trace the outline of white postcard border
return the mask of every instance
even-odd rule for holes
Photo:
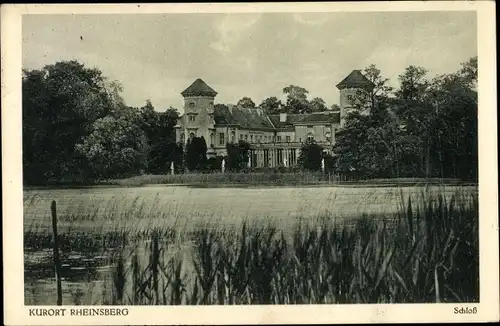
[[[494,321],[499,319],[498,210],[497,176],[496,74],[495,3],[487,1],[471,2],[462,1],[424,2],[305,3],[191,4],[64,5],[1,5],[2,113],[3,224],[4,284],[4,315],[6,325],[74,325],[175,324],[285,324],[308,323],[439,322]],[[476,10],[478,15],[479,115],[479,135],[480,277],[480,304],[401,304],[367,305],[360,304],[340,305],[212,306],[119,306],[128,309],[128,316],[92,317],[88,316],[70,317],[29,317],[29,309],[43,306],[30,307],[24,306],[22,193],[21,90],[21,15],[26,14],[72,13],[99,14],[124,13],[134,14],[149,13],[268,12],[384,11],[425,11],[430,10],[447,11]],[[477,314],[466,315],[454,314],[454,307],[477,307]],[[68,310],[72,308],[111,308],[107,307],[61,306]]]

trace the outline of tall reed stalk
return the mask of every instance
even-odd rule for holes
[[[397,214],[390,219],[382,219],[363,215],[353,226],[324,222],[319,224],[301,223],[289,234],[279,230],[274,225],[251,227],[244,222],[240,230],[203,228],[189,234],[193,245],[171,256],[165,254],[165,245],[158,234],[151,233],[151,245],[147,247],[149,262],[145,267],[140,265],[137,252],[132,255],[132,303],[174,305],[185,304],[308,304],[357,303],[477,302],[479,298],[478,205],[477,196],[462,198],[455,196],[449,201],[439,194],[435,199],[423,194],[419,201],[408,198]],[[117,295],[122,289],[123,269],[119,263],[114,277]]]

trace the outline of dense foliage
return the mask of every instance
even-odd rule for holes
[[[299,165],[302,169],[312,171],[319,171],[321,168],[321,164],[323,156],[322,151],[323,153],[323,148],[319,145],[313,141],[307,141],[301,146],[300,154],[298,159]]]
[[[344,127],[336,134],[336,143],[333,150],[336,155],[337,172],[359,178],[384,177],[428,177],[457,178],[473,180],[477,179],[477,58],[473,58],[462,64],[462,69],[454,73],[439,76],[431,80],[426,79],[426,71],[423,67],[410,66],[399,76],[400,88],[393,92],[387,85],[388,79],[381,77],[380,71],[373,65],[365,69],[365,75],[373,81],[376,86],[369,99],[347,114]]]
[[[30,184],[42,184],[67,180],[82,182],[100,178],[117,177],[138,174],[142,172],[157,173],[167,172],[172,161],[181,168],[183,152],[182,147],[175,143],[174,127],[177,121],[178,113],[173,107],[163,112],[156,111],[149,100],[143,108],[133,108],[125,105],[120,95],[122,89],[118,83],[107,80],[97,68],[91,69],[76,61],[62,61],[52,65],[48,65],[39,70],[23,71],[22,91],[23,101],[23,162],[24,182]]]
[[[240,141],[237,143],[228,143],[226,147],[227,151],[227,167],[228,171],[240,171],[247,167],[249,158],[250,144],[244,141]]]
[[[206,142],[203,136],[201,137],[194,137],[188,140],[186,147],[185,161],[187,168],[191,171],[201,171],[205,169],[207,165],[207,147]]]
[[[179,114],[173,107],[159,113],[148,99],[142,108],[127,107],[121,97],[121,87],[118,82],[109,81],[98,68],[88,68],[76,61],[61,61],[38,70],[23,71],[23,163],[24,181],[28,184],[43,184],[65,180],[86,182],[102,178],[117,178],[144,173],[155,174],[169,173],[172,161],[177,172],[189,171],[220,171],[222,159],[226,159],[226,170],[241,171],[248,163],[248,143],[228,144],[226,157],[206,158],[207,147],[203,139],[195,139],[185,148],[175,140],[175,128]],[[456,72],[428,79],[424,67],[410,66],[399,76],[399,88],[395,90],[388,86],[388,81],[373,64],[364,69],[364,74],[376,85],[372,93],[358,101],[358,106],[346,114],[345,124],[336,134],[332,157],[327,158],[327,172],[353,178],[427,177],[477,179],[478,150],[477,123],[477,56],[462,64],[462,68]],[[307,113],[327,110],[327,104],[318,96],[308,100],[308,90],[291,84],[282,90],[287,99],[284,104],[274,96],[266,99],[258,106],[270,113]],[[303,170],[319,170],[323,150],[317,145],[305,143],[299,161]],[[252,99],[244,96],[238,103],[245,107],[256,107]],[[334,104],[330,110],[339,110]]]

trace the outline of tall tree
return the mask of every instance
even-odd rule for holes
[[[148,149],[147,137],[141,129],[138,121],[140,118],[134,108],[123,108],[119,115],[110,115],[95,121],[92,128],[92,132],[76,145],[76,150],[87,158],[94,173],[100,177],[122,177],[135,174],[142,169],[146,169]]]
[[[388,85],[389,79],[382,76],[381,71],[373,64],[372,64],[365,68],[364,69],[364,76],[373,83],[374,87],[372,91],[369,94],[368,101],[368,105],[370,109],[371,114],[382,120],[387,119],[390,99],[389,98],[393,90],[393,88]]]
[[[327,107],[325,102],[322,98],[316,97],[310,101],[309,105],[311,112],[322,112],[327,111]]]
[[[170,162],[175,161],[174,157],[177,150],[175,139],[175,132],[174,127],[177,122],[178,116],[178,112],[174,108],[170,108],[163,112],[156,111],[150,100],[147,100],[145,105],[140,109],[141,121],[141,127],[147,137],[149,149],[148,162],[148,172],[155,173],[164,173],[170,170]]]
[[[323,154],[323,148],[318,144],[313,141],[309,140],[302,144],[298,161],[302,169],[313,171],[319,171],[321,168],[321,162]]]
[[[471,89],[476,90],[477,86],[478,72],[478,57],[476,56],[471,58],[465,62],[461,64],[461,68],[458,73],[458,77],[462,78],[462,82]]]
[[[283,93],[287,95],[286,104],[286,109],[288,113],[304,113],[310,111],[310,106],[307,97],[308,91],[304,88],[297,86],[293,85],[289,85],[283,89]]]
[[[258,107],[264,110],[269,114],[275,114],[280,113],[280,110],[282,106],[282,104],[280,100],[279,101],[275,96],[264,99]]]
[[[395,112],[400,120],[402,126],[408,134],[418,136],[420,140],[419,161],[422,176],[430,177],[432,175],[431,162],[431,145],[433,132],[428,132],[435,126],[434,122],[435,118],[433,104],[428,98],[429,82],[426,77],[427,72],[426,68],[410,65],[398,78],[400,82],[400,88],[395,92],[396,98],[396,108]]]
[[[426,78],[427,70],[422,67],[411,65],[405,69],[404,73],[399,76],[398,78],[400,82],[400,89],[396,93],[396,97],[402,100],[407,101],[420,101],[424,95],[429,83]]]
[[[430,127],[427,132],[430,136],[430,165],[432,172],[444,176],[456,176],[466,179],[477,179],[477,145],[477,105],[477,74],[473,72],[477,69],[477,60],[472,59],[463,64],[463,66],[469,65],[469,73],[465,72],[463,68],[452,74],[443,75],[436,78],[430,83],[428,101],[432,102],[432,110],[431,114],[434,118]]]
[[[23,156],[24,178],[26,183],[44,183],[50,180],[57,180],[87,173],[87,163],[84,158],[75,151],[75,144],[91,132],[94,122],[104,117],[114,110],[119,108],[123,103],[119,93],[121,89],[120,84],[107,81],[99,69],[86,67],[77,61],[63,61],[44,66],[41,70],[24,70],[22,84],[23,110]]]
[[[248,97],[242,97],[237,103],[238,106],[245,108],[255,108],[256,105],[252,99]]]
[[[331,111],[340,112],[341,109],[339,105],[337,104],[332,104],[330,108]]]
[[[201,137],[194,137],[188,141],[186,148],[186,154],[185,161],[187,168],[191,171],[200,171],[204,170],[206,166],[207,156],[207,147],[206,142],[203,136]]]

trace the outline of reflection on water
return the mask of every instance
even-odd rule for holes
[[[119,257],[123,257],[126,277],[125,286],[131,287],[133,282],[132,277],[132,256],[136,255],[138,259],[138,265],[141,270],[150,263],[151,240],[143,240],[132,245],[121,248],[112,248],[102,252],[73,252],[61,254],[61,273],[63,300],[63,304],[78,305],[100,305],[111,304],[110,293],[114,295],[113,274],[117,268]],[[40,250],[25,250],[25,269],[24,273],[25,287],[25,305],[56,305],[57,293],[52,249],[47,248]],[[180,255],[184,262],[192,261],[191,250],[191,244],[187,242],[174,246],[163,241],[160,243],[161,261],[167,261],[175,255]],[[192,269],[189,263],[184,263],[184,268]]]
[[[91,252],[81,253],[76,252],[66,253],[61,253],[61,275],[63,290],[63,303],[68,304],[91,304],[84,300],[94,286],[98,290],[102,285],[105,274],[109,274],[112,270],[112,249],[104,253]],[[56,284],[53,260],[53,250],[48,248],[41,250],[25,250],[24,256],[25,304],[56,304]]]

